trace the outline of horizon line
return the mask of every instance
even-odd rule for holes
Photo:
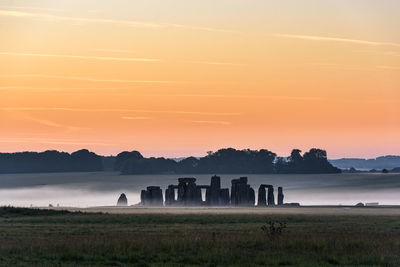
[[[68,153],[70,154],[82,150],[87,150],[90,152],[94,153],[99,156],[104,157],[115,157],[119,154],[123,152],[129,152],[136,151],[143,155],[139,150],[123,150],[117,154],[112,154],[108,155],[97,153],[87,148],[83,148],[72,151],[67,151],[55,149],[47,149],[39,151],[26,150],[24,151],[2,152],[0,150],[0,154],[28,153],[42,153],[48,151],[56,151],[62,153]],[[378,158],[387,157],[399,157],[400,159],[400,154],[396,155],[392,154],[387,154],[379,156],[369,158],[371,157],[344,157],[344,156],[337,158],[328,158],[328,160],[354,159],[375,160]],[[208,154],[205,151],[205,155],[201,156],[197,155],[197,156],[192,155],[172,156],[164,156],[160,155],[156,156],[148,156],[144,158],[157,157],[162,157],[168,159],[182,159],[191,157],[200,158],[204,157]],[[223,147],[211,152],[215,153],[220,150],[227,149],[234,149],[238,151],[248,150],[257,151],[265,149],[273,153],[275,152],[269,150],[265,148],[255,149],[245,148],[247,149],[238,149],[231,147]],[[67,141],[71,141],[71,144],[78,144],[82,145],[86,142],[72,142],[73,140],[69,140],[63,139],[65,141],[62,143],[70,143]],[[289,155],[285,156],[277,155],[276,158],[283,157],[283,158],[291,156]],[[53,140],[50,144],[57,144],[57,142]],[[308,152],[306,148],[306,150],[300,150],[303,152]],[[308,149],[309,150],[314,148],[319,149],[315,147]],[[0,144],[4,142],[0,140]],[[111,145],[110,143],[106,145]],[[323,150],[327,151],[324,148]]]

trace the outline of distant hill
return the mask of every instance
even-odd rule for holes
[[[341,169],[347,169],[354,168],[359,170],[382,169],[387,169],[389,170],[400,167],[400,156],[384,156],[373,159],[351,158],[346,158],[330,160],[328,161],[333,165]]]

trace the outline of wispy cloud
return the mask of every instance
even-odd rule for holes
[[[388,42],[382,42],[370,41],[354,39],[340,38],[332,37],[318,36],[302,35],[282,34],[278,34],[275,36],[283,38],[288,38],[305,40],[314,41],[321,41],[336,42],[349,43],[365,45],[376,46],[391,46],[400,47],[400,43]]]
[[[106,88],[90,87],[48,87],[16,86],[0,86],[0,91],[12,91],[19,90],[23,92],[30,92],[34,93],[41,92],[57,92],[65,94],[74,95],[96,95],[100,94],[113,95],[122,96],[131,95],[132,91],[133,90],[129,90],[129,92],[117,92],[120,90],[126,90],[130,88],[124,88],[110,87]]]
[[[311,63],[311,65],[319,66],[323,68],[334,69],[345,70],[349,70],[375,72],[385,70],[399,70],[400,68],[400,67],[392,66],[375,66],[367,67],[356,65],[349,65],[333,63]]]
[[[157,23],[137,21],[123,20],[104,19],[96,18],[87,18],[71,17],[54,15],[39,13],[33,13],[17,11],[4,10],[0,10],[0,16],[4,16],[22,18],[31,18],[47,20],[56,21],[65,21],[75,23],[89,23],[108,24],[124,26],[146,28],[160,29],[165,28],[178,28],[203,31],[232,33],[236,31],[223,29],[207,27],[203,27],[186,25],[170,23]]]
[[[400,70],[400,67],[393,66],[389,66],[381,65],[380,66],[376,66],[376,68],[386,70]]]
[[[198,120],[193,120],[189,122],[200,124],[206,124],[223,125],[231,125],[232,123],[228,121],[214,121]]]
[[[0,77],[7,78],[48,78],[53,79],[74,80],[78,81],[97,82],[122,83],[150,83],[163,84],[180,83],[184,83],[181,81],[177,81],[155,80],[133,80],[111,79],[100,79],[87,77],[69,76],[52,75],[34,74],[13,74],[9,75],[0,75]]]
[[[326,98],[315,96],[299,96],[277,95],[246,95],[224,94],[146,94],[140,95],[136,94],[137,96],[154,97],[188,97],[199,98],[197,97],[206,98],[220,98],[229,99],[227,98],[236,99],[265,99],[278,100],[319,101],[323,100]],[[96,87],[87,88],[76,88],[72,87],[64,88],[53,88],[14,86],[0,86],[0,90],[12,90],[16,89],[42,91],[67,91],[68,94],[94,94],[98,95],[103,93],[109,95],[123,96],[130,95],[132,92],[120,92],[116,93],[115,91],[121,90],[125,90],[128,88],[101,88],[101,90],[105,90],[105,92],[99,92],[100,89]],[[337,64],[318,64],[316,63],[312,65],[318,65],[330,67],[341,67]],[[82,92],[82,90],[89,91],[87,92]]]
[[[0,8],[5,9],[9,9],[26,10],[30,10],[47,11],[64,11],[63,9],[49,8],[42,7],[26,6],[0,6]]]
[[[43,57],[60,58],[75,59],[92,60],[113,61],[120,61],[141,62],[156,62],[160,61],[160,59],[148,58],[143,58],[121,57],[112,57],[90,56],[69,55],[57,54],[52,54],[30,53],[8,52],[0,52],[0,55],[11,56],[32,57]]]
[[[128,120],[148,120],[152,118],[149,117],[145,117],[137,116],[133,117],[129,116],[124,116],[122,117],[121,118],[121,119]]]
[[[186,29],[197,30],[215,32],[233,33],[237,33],[237,31],[233,30],[222,29],[218,28],[205,27],[195,26],[186,25],[178,24],[165,23],[160,25],[164,25],[167,27],[172,27]]]
[[[387,51],[369,50],[364,49],[360,50],[357,50],[353,52],[365,54],[378,55],[391,56],[396,57],[400,57],[400,53],[399,52],[391,51]]]
[[[355,65],[349,65],[333,63],[311,63],[311,65],[312,65],[327,69],[348,70],[353,71],[361,71],[374,72],[379,71],[377,68],[373,67],[367,67]]]
[[[244,66],[244,64],[237,63],[223,62],[204,61],[189,61],[190,63],[197,64],[214,65],[220,65],[237,66]]]
[[[179,97],[194,97],[215,98],[229,98],[250,99],[266,99],[285,100],[302,100],[317,101],[325,99],[321,97],[299,96],[295,96],[273,95],[247,95],[217,94],[172,94],[166,95],[168,94],[164,94],[162,95],[147,95],[150,96],[157,96],[164,97],[168,96]]]
[[[85,128],[67,125],[56,123],[56,122],[44,119],[31,117],[32,116],[25,115],[24,118],[25,120],[30,121],[46,126],[65,129],[69,131],[75,131],[84,129]],[[86,127],[85,129],[87,129]]]
[[[81,140],[67,139],[63,139],[41,138],[33,138],[15,137],[11,138],[4,137],[0,138],[0,143],[30,143],[35,142],[33,143],[48,144],[52,144],[73,145],[91,145],[106,146],[110,146],[113,144],[109,143],[97,142]]]
[[[0,111],[44,111],[77,112],[116,112],[139,113],[166,113],[171,114],[194,115],[211,115],[218,116],[216,115],[225,116],[237,116],[242,114],[236,113],[214,112],[190,111],[168,110],[155,110],[133,109],[117,109],[107,108],[101,109],[97,108],[93,109],[81,108],[57,107],[0,107]]]
[[[103,52],[118,53],[131,54],[135,54],[138,52],[134,50],[130,50],[116,49],[92,49],[92,51]]]
[[[14,90],[18,89],[25,90],[30,89],[28,90],[33,89],[31,90],[38,89],[43,90],[42,88],[38,88],[25,86],[0,86],[0,90]],[[51,90],[50,88],[49,90]]]

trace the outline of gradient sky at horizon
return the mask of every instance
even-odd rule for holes
[[[124,150],[140,150],[144,155],[176,157],[191,155],[204,155],[207,151],[227,147],[259,149],[267,148],[280,155],[288,155],[292,148],[308,149],[314,147],[326,149],[330,158],[347,157],[373,157],[390,154],[400,155],[400,20],[398,14],[400,2],[396,0],[273,0],[269,1],[223,0],[214,1],[154,0],[139,1],[129,0],[56,0],[1,0],[0,5],[0,152],[57,150],[70,151],[86,148],[105,155],[115,154]]]

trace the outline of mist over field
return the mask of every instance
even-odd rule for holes
[[[8,205],[29,207],[30,206],[48,206],[48,204],[73,207],[111,206],[116,204],[119,195],[124,192],[127,196],[129,206],[140,202],[140,190],[152,185],[162,186],[163,191],[170,184],[177,184],[178,177],[195,177],[199,185],[209,185],[212,174],[208,175],[120,175],[116,172],[94,172],[92,173],[62,173],[28,174],[6,174],[0,175],[0,205]],[[302,205],[354,205],[359,202],[377,202],[381,205],[400,205],[400,174],[382,174],[362,173],[360,174],[325,174],[283,175],[279,174],[267,175],[250,175],[234,174],[220,175],[222,187],[230,189],[232,179],[247,175],[250,184],[257,191],[260,184],[271,184],[275,186],[284,186],[285,202],[298,202]]]

